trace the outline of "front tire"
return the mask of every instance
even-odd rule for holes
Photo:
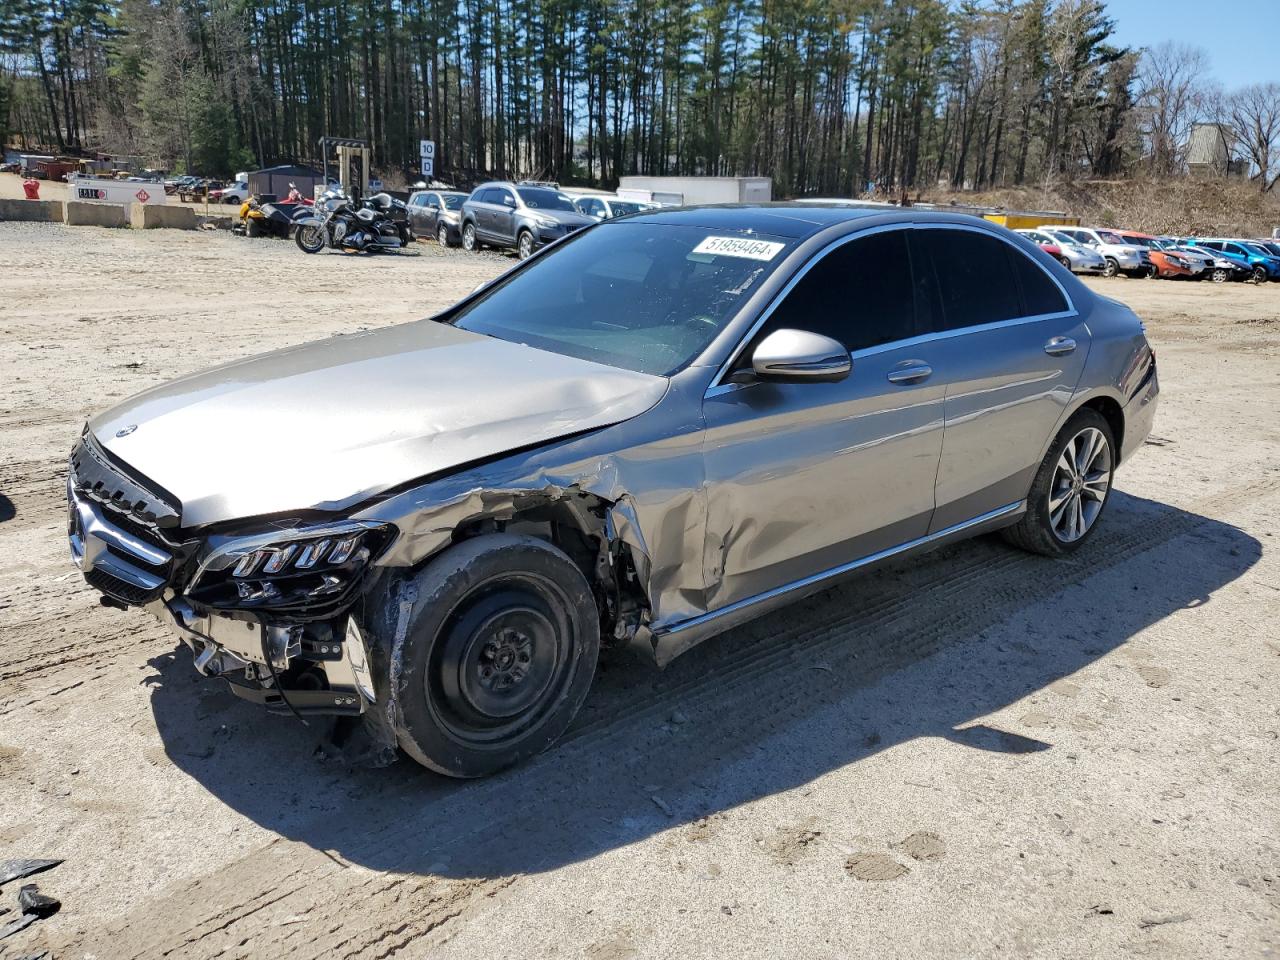
[[[437,228],[436,239],[441,247],[448,247],[452,246],[450,241],[448,228],[446,224],[440,223]]]
[[[526,260],[532,255],[534,242],[532,234],[527,230],[522,230],[517,239],[517,251],[519,260]]]
[[[1026,512],[1017,524],[1002,531],[1008,541],[1028,551],[1049,556],[1060,556],[1076,551],[1097,527],[1113,485],[1116,454],[1115,438],[1108,422],[1096,410],[1085,408],[1076,413],[1060,431],[1037,472],[1029,493]]]
[[[1103,271],[1103,276],[1110,278],[1115,277],[1119,272],[1119,266],[1117,261],[1111,258],[1106,258],[1106,265]]]
[[[318,253],[324,249],[326,242],[325,232],[323,228],[315,225],[304,225],[297,228],[294,235],[296,246],[305,253],[312,254]]]
[[[1071,261],[1068,257],[1064,256],[1058,259],[1061,265],[1069,271],[1071,271],[1072,267]]]
[[[547,748],[563,733],[583,703],[593,678],[600,647],[599,614],[587,579],[569,557],[550,543],[531,537],[496,533],[464,541],[434,558],[416,578],[418,594],[401,651],[397,700],[401,711],[396,735],[402,748],[418,762],[441,774],[464,778],[485,776],[523,761]]]
[[[474,225],[470,223],[463,225],[462,236],[462,244],[464,249],[469,252],[480,252],[480,247]]]
[[[1250,279],[1254,284],[1262,284],[1268,281],[1268,274],[1265,267],[1259,265],[1254,267]]]

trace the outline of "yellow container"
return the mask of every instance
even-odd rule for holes
[[[985,213],[983,218],[1011,229],[1026,229],[1038,227],[1042,225],[1073,226],[1079,225],[1080,221],[1079,217],[1071,216],[1059,212],[1008,211],[1001,213]]]

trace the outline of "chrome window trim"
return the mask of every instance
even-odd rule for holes
[[[1025,507],[1026,501],[1022,500],[998,508],[930,534],[897,545],[743,599],[704,614],[678,622],[667,628],[659,628],[654,632],[661,637],[674,635],[754,605],[827,580],[945,538],[1016,512]]]
[[[914,222],[883,224],[859,230],[835,239],[813,255],[776,295],[749,329],[717,372],[704,394],[704,400],[734,391],[747,385],[727,382],[723,379],[756,334],[790,292],[813,266],[835,249],[855,240],[894,230],[945,229],[968,231],[1001,240],[1037,267],[1051,280],[1062,295],[1067,305],[1065,311],[1019,317],[987,323],[938,331],[851,351],[850,358],[855,360],[891,350],[999,328],[1079,315],[1073,300],[1063,284],[1041,263],[1021,249],[1015,241],[991,230],[967,224],[944,222]]]

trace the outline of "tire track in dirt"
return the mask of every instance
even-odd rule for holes
[[[669,787],[698,780],[708,755],[721,758],[743,749],[810,703],[867,686],[892,669],[963,641],[1019,610],[1212,522],[1192,512],[1172,511],[1153,519],[1148,511],[1133,511],[1119,530],[1113,520],[1110,534],[1064,561],[1043,561],[992,544],[968,544],[988,555],[957,574],[953,567],[963,545],[829,592],[867,593],[810,601],[817,621],[775,629],[786,620],[775,615],[746,628],[748,639],[713,671],[698,673],[609,705],[608,715],[582,724],[546,758],[528,767],[484,782],[456,786],[423,811],[412,804],[421,781],[381,798],[382,820],[356,805],[369,824],[361,858],[388,865],[378,870],[341,863],[304,844],[280,840],[221,871],[173,889],[106,933],[121,956],[263,956],[391,955],[410,942],[418,954],[430,945],[421,939],[466,913],[478,897],[495,895],[512,877],[450,879],[416,874],[418,850],[405,851],[404,834],[468,821],[466,812],[492,807],[508,835],[538,828],[541,812],[507,817],[513,791],[535,796],[539,809],[572,796],[576,807],[589,809],[602,790],[636,789],[618,779],[619,756],[640,758],[635,775],[645,777],[644,758],[661,757],[662,782]],[[654,720],[674,705],[698,719],[698,749],[672,757]],[[1202,498],[1220,517],[1243,505],[1274,497],[1280,482],[1271,479]],[[505,838],[486,839],[486,825],[447,833],[432,844],[432,853],[504,843]],[[147,917],[185,917],[196,922],[171,930]],[[92,949],[96,937],[85,932],[67,950]],[[250,917],[263,923],[251,931],[243,927]],[[235,928],[234,943],[219,940]],[[830,669],[813,669],[820,656]],[[302,919],[280,927],[280,917]],[[270,906],[276,918],[260,916]]]

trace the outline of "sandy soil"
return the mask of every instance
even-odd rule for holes
[[[49,946],[57,957],[734,957],[1255,957],[1280,951],[1280,593],[1280,288],[1115,280],[1095,284],[1143,314],[1159,355],[1164,394],[1152,441],[1124,468],[1104,525],[1086,548],[1063,563],[1024,555],[989,537],[882,570],[706,644],[662,673],[624,659],[606,660],[589,703],[564,744],[523,768],[481,783],[447,782],[404,762],[383,770],[351,770],[314,756],[322,730],[264,716],[192,671],[189,654],[143,614],[102,609],[70,565],[63,532],[63,460],[89,412],[180,373],[278,346],[423,316],[511,263],[422,245],[419,257],[304,257],[290,245],[214,234],[114,231],[0,223],[0,837],[0,857],[65,857],[39,884],[64,900],[62,912],[5,942],[13,952]],[[13,906],[17,883],[0,892],[0,906]]]

